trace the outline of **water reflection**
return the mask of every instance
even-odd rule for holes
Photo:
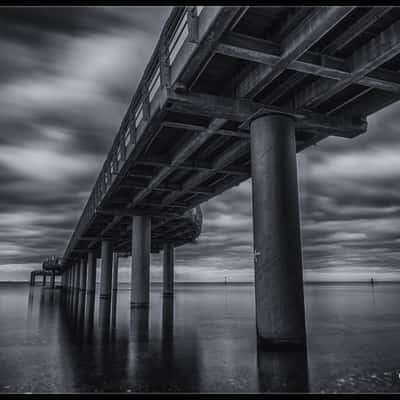
[[[126,392],[257,392],[356,391],[358,387],[365,391],[400,389],[397,377],[399,347],[396,340],[400,329],[398,305],[400,286],[377,285],[373,287],[313,286],[308,294],[313,300],[308,308],[309,328],[315,333],[308,338],[308,355],[303,352],[274,352],[257,349],[254,322],[252,288],[184,287],[177,290],[174,298],[163,298],[160,291],[153,289],[150,309],[131,309],[129,301],[130,290],[114,292],[110,300],[99,300],[98,295],[75,291],[56,291],[40,287],[3,291],[2,304],[9,298],[10,307],[0,308],[4,321],[14,321],[16,328],[9,322],[5,322],[0,333],[2,355],[7,365],[16,365],[15,372],[10,368],[0,369],[0,383],[31,379],[33,390],[55,391],[54,386],[49,385],[50,377],[62,377],[57,382],[57,391],[84,392],[103,391]],[[33,322],[26,325],[26,332],[18,331],[24,318]],[[25,356],[17,356],[19,339]],[[354,378],[347,376],[348,371],[361,371]]]

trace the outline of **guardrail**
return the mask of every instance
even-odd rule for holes
[[[203,10],[205,6],[192,6],[188,7],[174,7],[164,27],[157,44],[126,114],[96,181],[79,220],[70,238],[64,254],[64,259],[68,257],[83,231],[95,214],[97,208],[112,184],[112,177],[118,173],[125,161],[129,146],[135,146],[139,138],[138,133],[143,122],[149,120],[151,102],[155,99],[160,88],[170,85],[169,74],[170,68],[183,44],[192,38],[196,18]]]

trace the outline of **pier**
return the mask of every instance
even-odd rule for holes
[[[102,300],[108,301],[117,287],[118,258],[132,256],[130,304],[132,308],[149,308],[150,253],[163,252],[163,298],[172,298],[174,291],[174,252],[179,247],[195,241],[201,233],[203,218],[201,204],[252,177],[256,322],[259,344],[266,349],[306,347],[302,256],[296,154],[330,136],[351,139],[367,131],[367,117],[400,99],[400,10],[392,7],[248,7],[190,6],[174,8],[167,20],[80,217],[63,254],[60,271],[64,291],[95,293],[97,259],[101,258],[100,289],[98,294]],[[103,313],[108,314],[111,307],[102,307]]]

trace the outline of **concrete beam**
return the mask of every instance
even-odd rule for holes
[[[400,53],[400,21],[394,23],[360,48],[353,53],[347,60],[351,68],[351,72],[345,79],[338,81],[317,80],[294,96],[293,103],[296,109],[308,107],[309,108],[317,107],[331,98],[338,93],[354,83],[358,83],[361,80],[368,74],[377,69],[382,65]],[[374,74],[380,73],[378,69]]]
[[[244,35],[231,33],[225,37],[223,42],[218,45],[215,52],[227,56],[243,59],[272,67],[276,65],[281,59],[280,47],[278,43],[274,43],[264,40]],[[287,69],[339,81],[350,78],[351,73],[348,60],[323,54],[307,51],[299,58],[288,65]],[[400,73],[384,69],[379,69],[363,77],[357,81],[357,84],[397,93],[400,93]]]
[[[145,199],[148,194],[150,194],[153,189],[163,182],[163,180],[169,176],[173,172],[177,166],[183,162],[201,146],[209,137],[213,135],[215,130],[221,128],[226,121],[222,119],[217,119],[210,124],[210,125],[207,129],[195,136],[184,145],[173,158],[170,165],[168,167],[164,167],[149,183],[147,188],[140,191],[129,204],[129,207],[134,207],[141,201]]]
[[[294,108],[269,106],[246,99],[231,98],[197,93],[176,93],[172,91],[168,91],[166,95],[171,109],[188,114],[199,114],[206,115],[210,117],[219,117],[242,122],[242,127],[247,127],[250,120],[260,114],[271,113],[289,115],[297,119],[296,128],[301,128],[302,130],[313,129],[317,127],[326,131],[331,131],[331,135],[343,137],[352,137],[365,131],[367,127],[366,120],[360,117],[335,117],[317,113],[306,110],[294,110]]]
[[[204,130],[208,128],[205,126],[193,124],[168,121],[166,121],[161,124],[165,127],[172,128],[185,131],[194,131],[196,132]],[[218,129],[220,130],[215,130],[215,134],[218,135],[232,137],[238,137],[246,140],[250,140],[250,136],[248,132],[244,132],[232,130],[224,129]]]
[[[244,97],[253,98],[265,88],[286,69],[294,61],[300,57],[322,37],[354,9],[354,7],[349,7],[337,6],[335,7],[319,7],[314,11],[306,16],[281,42],[281,56],[279,62],[272,67],[264,65],[257,66],[237,87],[236,93],[238,97]]]

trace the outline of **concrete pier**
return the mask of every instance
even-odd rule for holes
[[[95,254],[94,252],[90,252],[88,253],[87,266],[87,291],[91,293],[95,292],[96,284],[96,263],[97,259]]]
[[[113,254],[113,272],[112,285],[112,289],[113,291],[117,291],[118,289],[118,254],[119,253],[115,252]]]
[[[163,296],[173,296],[174,290],[174,247],[172,243],[165,243],[163,249]]]
[[[86,291],[87,273],[87,260],[84,258],[82,258],[80,262],[80,282],[79,289],[82,291]]]
[[[112,261],[112,243],[104,239],[101,243],[101,263],[100,286],[100,298],[106,299],[111,298]]]
[[[149,216],[134,216],[132,222],[132,257],[131,280],[131,307],[149,307],[149,282],[151,234],[151,220]]]
[[[74,267],[75,273],[74,289],[79,289],[79,281],[80,275],[79,266],[79,262],[76,262]]]
[[[259,342],[264,348],[283,348],[302,347],[306,345],[305,317],[304,306],[302,261],[298,196],[296,148],[294,121],[291,117],[281,114],[270,114],[259,117],[251,122],[251,166],[252,174],[253,222],[255,273],[256,317],[257,331]]]
[[[55,271],[52,271],[51,273],[50,282],[50,286],[53,290],[55,287]]]
[[[42,286],[46,286],[46,275],[45,274],[43,275]]]

